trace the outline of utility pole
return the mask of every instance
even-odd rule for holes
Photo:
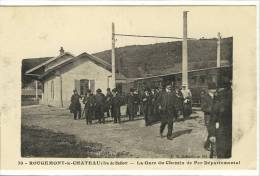
[[[185,86],[185,89],[188,89],[188,56],[187,39],[187,15],[188,11],[184,11],[183,14],[183,34],[182,51],[182,86]]]
[[[217,47],[217,67],[219,68],[221,65],[221,36],[220,32],[218,32]]]
[[[112,55],[111,54],[112,62],[112,75],[111,86],[112,90],[114,88],[116,88],[116,84],[115,71],[116,67],[115,69],[115,30],[114,23],[112,23],[112,53],[111,51]]]

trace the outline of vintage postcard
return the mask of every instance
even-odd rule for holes
[[[126,170],[141,170],[168,171],[167,174],[179,173],[194,170],[189,174],[194,174],[198,171],[211,171],[225,173],[232,171],[242,174],[242,170],[255,174],[258,172],[258,156],[259,126],[257,102],[258,54],[257,16],[258,8],[257,3],[252,2],[247,4],[237,5],[198,5],[190,4],[182,5],[170,4],[136,5],[130,4],[117,6],[113,5],[43,6],[0,6],[0,53],[1,79],[0,83],[1,107],[0,111],[1,121],[1,148],[0,167],[3,173],[34,171],[43,170],[54,171],[75,170],[73,171],[109,170],[106,174],[118,170],[122,173]]]

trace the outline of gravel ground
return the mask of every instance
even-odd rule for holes
[[[33,149],[28,147],[22,150],[27,157],[34,156],[36,155],[29,151],[38,151],[37,146],[41,151],[41,148],[46,146],[50,148],[35,156],[51,156],[55,157],[56,147],[63,148],[58,144],[60,138],[64,142],[70,143],[70,140],[75,141],[79,148],[85,148],[79,153],[68,152],[60,157],[113,157],[146,158],[208,158],[210,153],[203,148],[203,144],[207,134],[203,118],[201,111],[194,111],[190,119],[183,121],[175,122],[174,127],[173,140],[167,140],[166,137],[162,138],[159,135],[159,128],[160,124],[158,123],[151,126],[145,127],[143,117],[139,117],[134,121],[128,122],[127,118],[123,118],[124,123],[118,124],[114,124],[111,118],[107,118],[107,122],[104,124],[95,123],[91,125],[86,125],[85,119],[79,120],[73,120],[72,114],[66,109],[45,106],[41,105],[37,106],[30,106],[22,107],[22,135],[24,138],[22,146],[33,146]],[[99,148],[96,153],[88,151],[88,143]],[[73,144],[68,150],[67,146],[63,146],[66,151],[74,150]],[[42,140],[35,140],[30,135],[37,134],[35,139],[42,137]],[[42,143],[39,145],[39,141]]]

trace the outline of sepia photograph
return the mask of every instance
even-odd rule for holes
[[[257,103],[257,39],[256,28],[257,10],[255,5],[195,5],[127,5],[59,6],[0,6],[0,53],[2,70],[0,86],[3,90],[0,97],[5,97],[1,111],[1,159],[3,168],[36,169],[99,169],[103,167],[109,169],[218,169],[256,169],[258,136]]]
[[[109,37],[112,49],[91,53],[87,50],[79,54],[72,53],[70,48],[60,47],[52,57],[44,57],[24,58],[22,62],[22,110],[21,153],[22,157],[100,157],[171,158],[214,158],[230,158],[232,151],[232,74],[233,40],[232,34],[222,36],[221,31],[215,31],[215,35],[208,35],[206,29],[198,35],[190,31],[192,23],[188,21],[190,16],[197,16],[195,12],[182,11],[175,14],[174,20],[180,25],[175,27],[183,30],[183,34],[176,36],[166,36],[170,33],[174,33],[174,29],[168,28],[159,28],[162,32],[155,35],[145,31],[136,33],[126,30],[116,30],[120,23],[112,23],[105,28],[111,28]],[[133,42],[129,45],[118,46],[116,41],[129,41],[128,38],[142,42],[146,40],[155,41],[151,44],[137,44]],[[99,33],[93,33],[93,38],[98,37]],[[138,26],[131,26],[138,31]],[[92,42],[86,38],[86,43]]]

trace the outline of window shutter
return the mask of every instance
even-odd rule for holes
[[[90,88],[91,92],[95,93],[95,80],[89,80],[90,82]]]
[[[79,94],[80,94],[80,80],[74,80],[75,82],[75,87],[74,88],[76,89]]]

